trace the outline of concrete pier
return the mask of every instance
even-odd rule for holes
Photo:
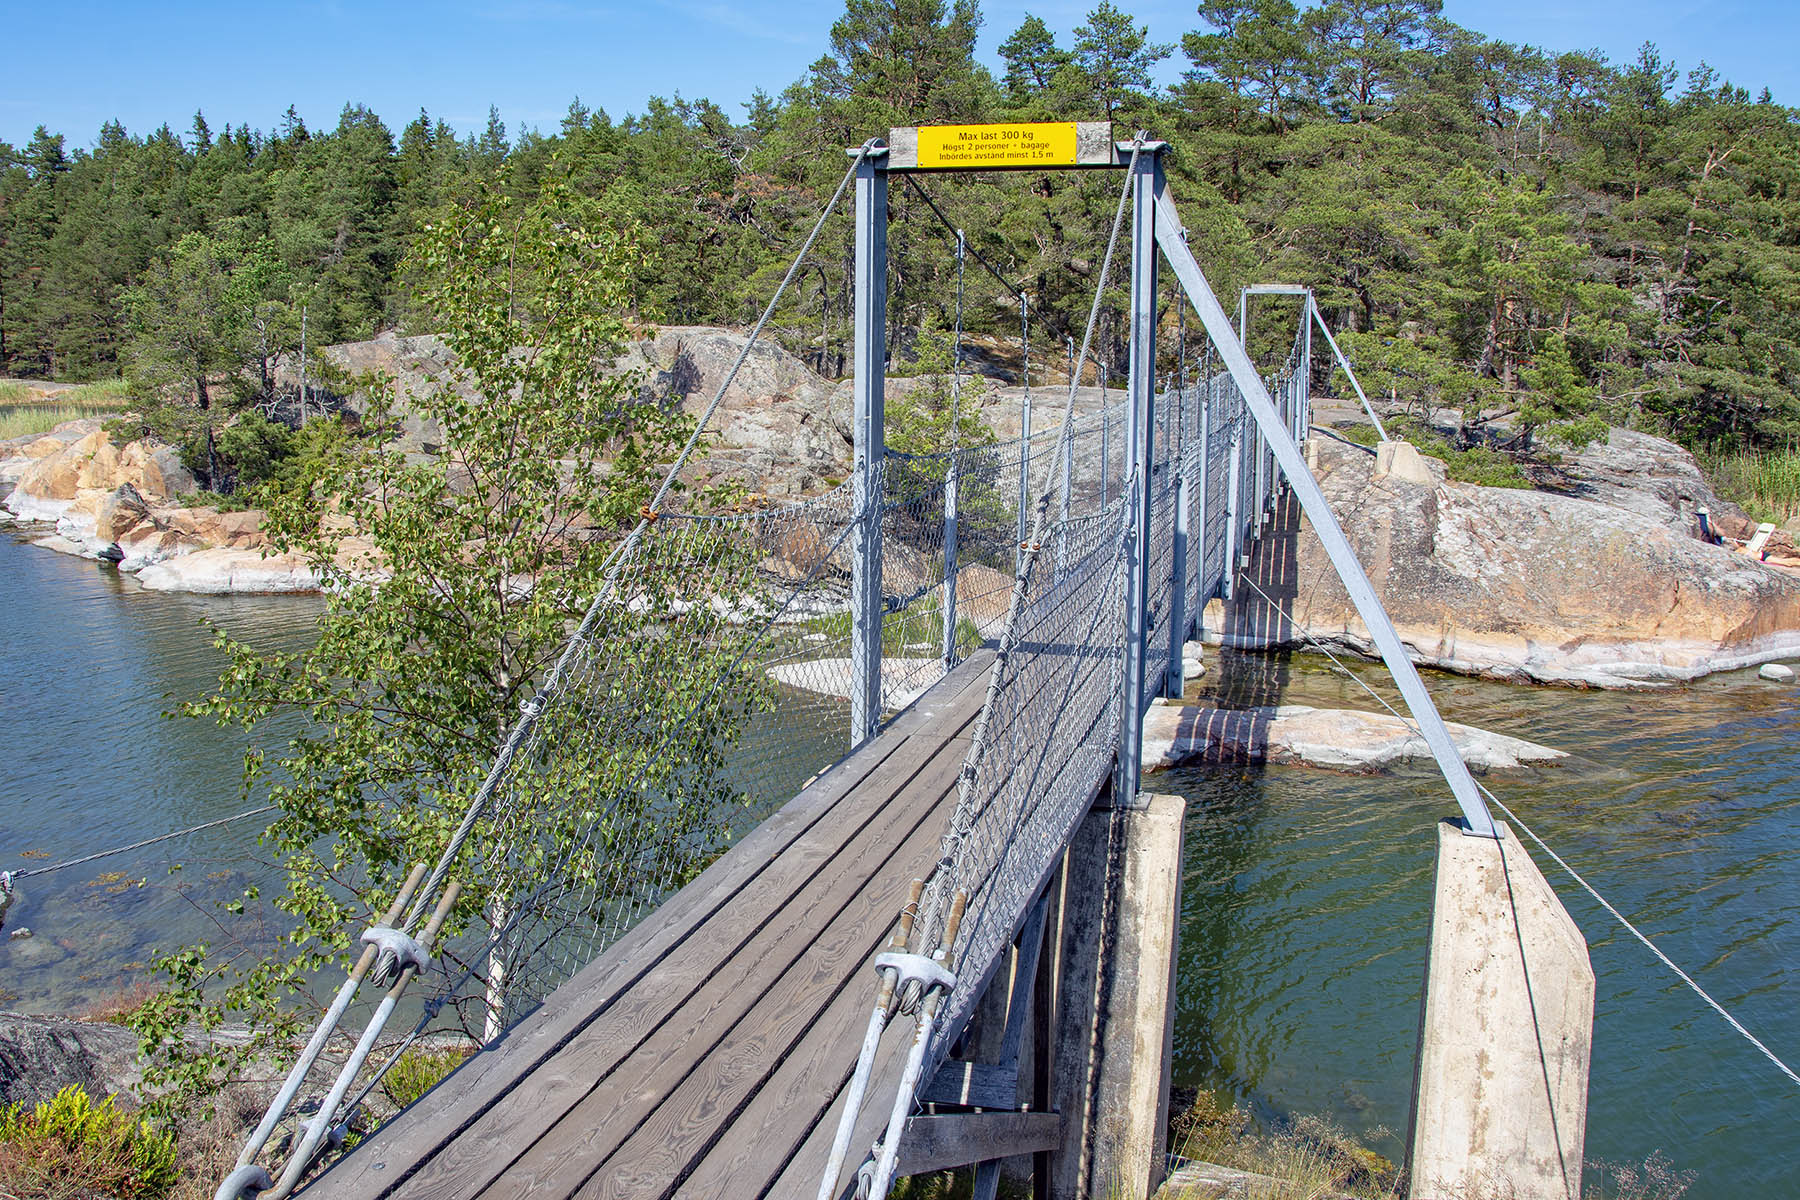
[[[1410,1200],[1457,1200],[1490,1196],[1521,1200],[1579,1200],[1595,980],[1583,937],[1518,840],[1505,830],[1500,840],[1466,836],[1457,820],[1438,825],[1438,864],[1409,1147]]]
[[[1158,1189],[1165,1166],[1168,1089],[1185,804],[1179,797],[1144,794],[1135,810],[1097,808],[1087,816],[1071,843],[1062,879],[1059,978],[1053,1090],[1055,1109],[1064,1116],[1064,1141],[1050,1160],[1050,1195],[1055,1200],[1106,1196],[1120,1200],[1146,1200]]]

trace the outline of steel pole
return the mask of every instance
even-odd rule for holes
[[[1242,421],[1236,421],[1231,431],[1227,456],[1226,515],[1223,550],[1223,574],[1221,582],[1221,596],[1228,601],[1233,598],[1241,532],[1242,468]]]
[[[1124,686],[1115,803],[1127,808],[1138,806],[1146,689],[1151,517],[1154,416],[1155,316],[1157,268],[1155,210],[1163,185],[1160,148],[1147,148],[1138,156],[1131,185],[1133,204],[1129,386],[1126,408],[1126,439],[1128,495],[1131,503],[1128,590],[1125,638]]]
[[[1199,542],[1199,560],[1191,612],[1193,624],[1198,628],[1203,620],[1206,602],[1211,598],[1210,594],[1201,594],[1209,569],[1208,551],[1209,495],[1211,480],[1210,380],[1200,398],[1197,450],[1200,455],[1196,526]]]
[[[1028,520],[1029,494],[1029,453],[1032,429],[1032,400],[1031,395],[1028,297],[1021,291],[1020,299],[1023,393],[1021,401],[1021,422],[1017,522],[1018,529],[1016,563],[1022,564],[1025,544],[1029,537]]]
[[[1312,363],[1312,322],[1310,318],[1315,309],[1312,292],[1308,289],[1305,298],[1306,311],[1302,317],[1304,333],[1301,368],[1302,387],[1299,396],[1299,409],[1297,420],[1296,440],[1304,441],[1310,433],[1310,394]]]
[[[1389,440],[1382,423],[1372,407],[1354,372],[1340,348],[1316,304],[1309,295],[1308,300],[1312,318],[1324,336],[1337,361],[1348,377],[1365,411],[1383,442]]]
[[[854,514],[851,619],[851,749],[876,735],[882,709],[881,667],[882,583],[882,521],[884,458],[885,337],[887,278],[888,183],[885,147],[876,147],[859,164],[855,181],[855,228],[853,360],[853,486]]]
[[[1297,446],[1282,429],[1270,396],[1239,340],[1233,338],[1228,318],[1187,247],[1178,213],[1168,197],[1158,198],[1157,238],[1175,274],[1240,387],[1252,417],[1263,430],[1278,461],[1398,687],[1420,731],[1432,751],[1463,814],[1466,833],[1497,838],[1500,834],[1446,727],[1375,590]]]

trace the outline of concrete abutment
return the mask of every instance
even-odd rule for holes
[[[1578,1200],[1580,1194],[1595,979],[1582,935],[1519,841],[1504,830],[1500,840],[1465,835],[1458,821],[1446,820],[1438,825],[1438,863],[1409,1142],[1410,1200],[1475,1200],[1488,1195],[1516,1200]]]

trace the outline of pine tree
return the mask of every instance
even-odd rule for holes
[[[1042,19],[1028,13],[1023,22],[998,46],[999,53],[1007,65],[1004,83],[1013,102],[1021,103],[1046,91],[1056,73],[1073,60],[1073,55],[1057,46],[1054,35]]]
[[[1155,65],[1173,53],[1174,45],[1149,41],[1147,27],[1136,24],[1131,17],[1107,0],[1102,0],[1075,30],[1073,61],[1081,68],[1094,104],[1110,121],[1118,107],[1140,103],[1153,88],[1152,71]]]

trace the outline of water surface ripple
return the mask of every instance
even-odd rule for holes
[[[1303,768],[1242,766],[1166,771],[1148,785],[1189,799],[1176,1048],[1177,1081],[1226,1089],[1265,1116],[1322,1111],[1398,1158],[1407,1120],[1434,871],[1434,821],[1455,811],[1444,783],[1429,770],[1361,777]],[[1427,680],[1448,718],[1553,745],[1574,755],[1565,766],[1492,776],[1488,786],[1747,1026],[1790,1063],[1800,1062],[1800,981],[1791,968],[1800,953],[1800,797],[1792,750],[1800,736],[1800,692],[1739,672],[1670,691],[1622,693],[1521,688],[1436,674]],[[1533,853],[1589,941],[1598,990],[1587,1142],[1588,1160],[1639,1161],[1656,1149],[1697,1176],[1691,1197],[1800,1196],[1800,1146],[1792,1136],[1799,1092],[1551,863]],[[1321,658],[1228,659],[1212,688],[1231,698],[1371,709],[1374,702]],[[1357,665],[1357,675],[1392,698],[1377,669]]]

